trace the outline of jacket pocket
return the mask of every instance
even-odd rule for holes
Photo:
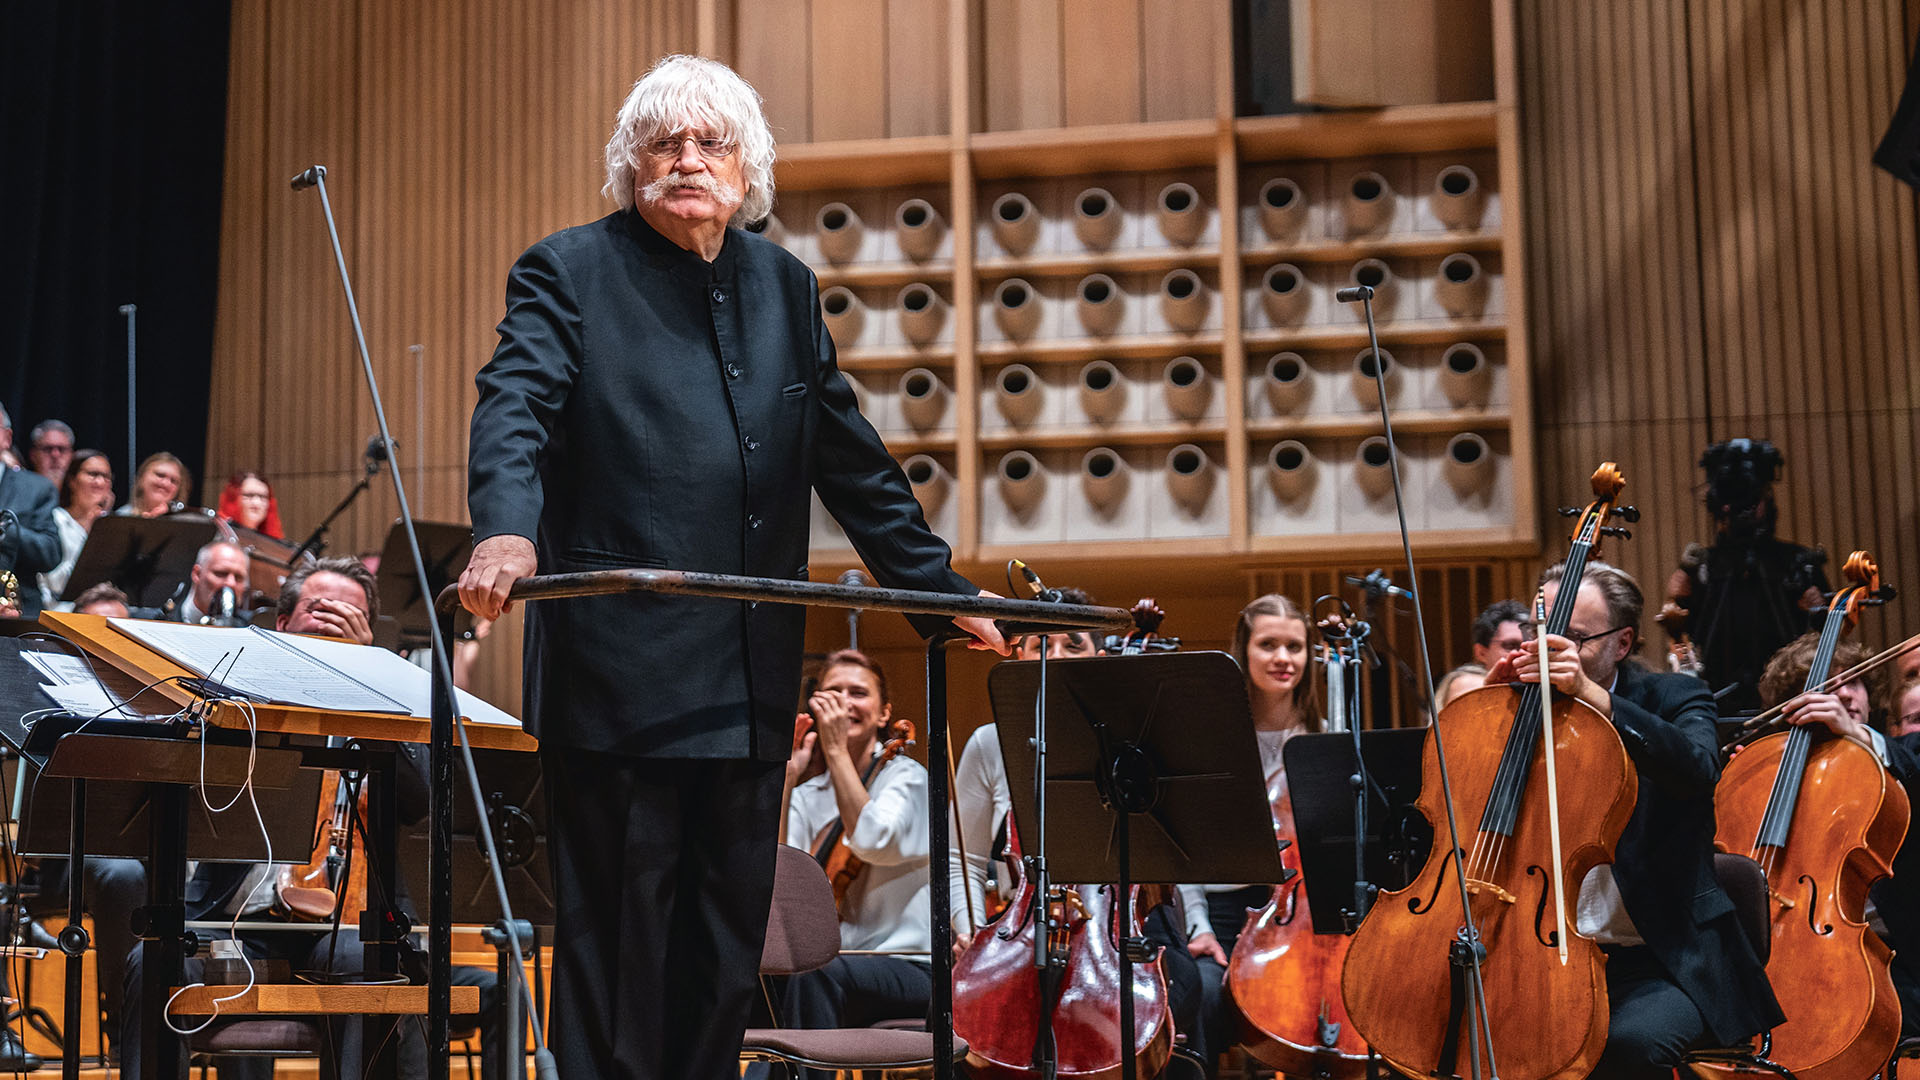
[[[574,547],[563,552],[558,560],[562,563],[604,569],[650,568],[655,569],[665,567],[664,561],[655,557],[642,556],[584,547]]]
[[[808,391],[807,383],[801,382],[786,386],[782,390],[783,397],[791,399],[804,397]]]

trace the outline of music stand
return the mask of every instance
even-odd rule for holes
[[[1281,883],[1292,875],[1282,865],[1240,667],[1223,652],[1193,652],[1000,664],[987,678],[1016,820],[1029,854],[1038,903],[1046,910],[1048,880],[1118,884],[1122,927],[1132,927],[1131,885],[1138,881],[1177,883]],[[1122,1076],[1134,1078],[1134,994],[1120,993]],[[1132,965],[1154,957],[1143,939],[1129,938],[1120,948],[1120,987],[1133,987]],[[1039,1001],[1045,1029],[1051,1021],[1053,980],[1048,977]],[[1044,754],[1045,789],[1037,794],[1033,782]],[[1051,1074],[1055,1062],[1046,1059],[1042,1071]]]
[[[471,557],[473,544],[469,526],[439,522],[416,521],[415,525],[420,540],[422,557],[433,593],[422,598],[414,575],[404,527],[397,520],[385,538],[376,575],[381,612],[398,620],[400,647],[409,649],[426,647],[430,640],[429,623],[433,617],[433,598],[445,587],[455,582]],[[461,610],[456,621],[456,631],[463,635],[471,625],[471,617]]]
[[[546,802],[538,757],[528,752],[474,749],[473,756],[482,791],[487,799],[495,847],[502,859],[509,899],[516,918],[538,926],[552,927],[556,919],[547,849]],[[453,921],[489,925],[502,916],[479,836],[477,815],[469,801],[454,804]],[[401,839],[399,853],[407,885],[413,896],[429,896],[428,872],[430,839],[429,823],[423,819]]]
[[[1296,831],[1295,841],[1315,933],[1353,933],[1365,911],[1357,910],[1356,875],[1363,857],[1368,899],[1377,891],[1403,888],[1424,863],[1433,841],[1433,826],[1413,808],[1421,787],[1422,754],[1428,728],[1366,730],[1358,733],[1367,782],[1366,835],[1356,842],[1356,732],[1298,734],[1287,741],[1282,752]]]
[[[199,549],[218,536],[218,524],[213,517],[183,515],[158,518],[105,515],[95,521],[60,599],[72,602],[96,583],[111,582],[127,594],[129,607],[159,607],[180,585],[187,581]]]

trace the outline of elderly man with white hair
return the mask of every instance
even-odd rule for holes
[[[661,60],[633,86],[606,149],[608,194],[620,208],[599,221],[550,235],[527,250],[510,271],[497,351],[480,373],[471,436],[469,505],[477,547],[459,583],[463,602],[479,617],[499,617],[516,579],[539,573],[654,567],[796,579],[807,577],[810,491],[819,495],[882,585],[973,595],[977,590],[951,569],[949,548],[930,531],[903,475],[857,407],[823,324],[813,273],[779,246],[736,227],[764,218],[773,201],[773,141],[754,89],[722,63],[678,55]],[[561,1075],[601,1080],[734,1077],[768,915],[784,763],[790,753],[805,626],[802,608],[651,594],[551,600],[528,607],[524,720],[541,741],[557,911],[552,1036]],[[990,621],[960,620],[979,646],[1006,651]],[[918,619],[923,634],[941,630],[945,620]]]

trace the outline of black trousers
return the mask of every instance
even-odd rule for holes
[[[1188,1046],[1202,1057],[1208,1076],[1214,1076],[1219,1056],[1237,1042],[1237,1023],[1233,1007],[1224,989],[1225,966],[1209,957],[1196,957],[1195,964],[1200,995],[1198,1024],[1189,1034]],[[1230,957],[1247,917],[1248,909],[1263,907],[1272,898],[1273,886],[1255,885],[1227,892],[1208,892],[1209,918],[1221,947]]]
[[[1709,1036],[1706,1021],[1683,990],[1669,978],[1663,966],[1645,946],[1631,947],[1608,947],[1607,977],[1610,1013],[1608,1036],[1602,1056],[1591,1076],[1600,1080],[1667,1080],[1685,1052],[1704,1044]]]
[[[772,892],[782,765],[749,761],[636,759],[550,746],[541,749],[549,811],[548,843],[557,906],[549,1040],[561,1077],[600,1080],[731,1080],[738,1076],[738,1052],[750,1005],[759,994],[757,978]]]

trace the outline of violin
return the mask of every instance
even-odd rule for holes
[[[1350,943],[1342,980],[1345,1005],[1357,1031],[1389,1063],[1409,1076],[1456,1077],[1466,1072],[1470,1058],[1498,1065],[1488,1073],[1509,1080],[1584,1077],[1593,1070],[1606,1041],[1609,1017],[1604,954],[1585,936],[1558,932],[1588,871],[1610,859],[1637,801],[1637,774],[1610,722],[1585,702],[1555,696],[1545,682],[1488,686],[1462,695],[1441,711],[1423,751],[1423,783],[1417,805],[1441,839],[1409,887],[1382,893]],[[1625,535],[1610,519],[1638,517],[1631,508],[1614,506],[1625,480],[1608,461],[1591,478],[1595,499],[1579,515],[1562,580],[1577,583],[1604,535]],[[1541,632],[1564,637],[1571,621],[1578,588],[1561,588]],[[1457,812],[1458,844],[1451,843],[1439,753],[1442,749]],[[1546,798],[1551,775],[1557,775],[1557,815]],[[1550,720],[1551,757],[1544,751],[1543,720]],[[1485,1018],[1478,1044],[1472,1043],[1475,1016]],[[1552,859],[1556,847],[1567,854],[1564,863]]]
[[[1890,948],[1865,924],[1864,907],[1870,885],[1891,873],[1892,860],[1908,829],[1910,799],[1870,749],[1843,737],[1815,742],[1811,724],[1747,744],[1727,765],[1715,792],[1716,847],[1752,856],[1767,871],[1772,941],[1766,972],[1787,1019],[1773,1030],[1769,1057],[1804,1080],[1849,1080],[1874,1075],[1892,1054],[1901,1032],[1901,1007],[1889,974]],[[1868,552],[1855,551],[1843,567],[1849,584],[1833,594],[1802,692],[1818,692],[1827,681],[1838,643],[1864,606],[1890,597]],[[1710,1064],[1703,1067],[1726,1076],[1734,1069]]]
[[[351,827],[356,808],[363,814],[367,803],[364,785],[344,785],[338,770],[326,770],[323,777],[315,835],[310,858],[304,865],[280,866],[275,888],[275,909],[299,920],[331,920],[336,912],[355,916],[367,906],[367,861],[363,841]]]
[[[1349,1019],[1339,984],[1351,938],[1342,934],[1316,934],[1308,913],[1304,881],[1293,853],[1297,835],[1285,770],[1281,768],[1268,778],[1267,791],[1283,865],[1294,872],[1288,881],[1275,886],[1268,904],[1250,911],[1230,958],[1224,982],[1237,1017],[1241,1043],[1253,1057],[1285,1074],[1346,1080],[1365,1074],[1368,1049]],[[1319,624],[1327,643],[1317,648],[1323,664],[1346,632],[1346,620],[1337,613]],[[1349,732],[1345,702],[1331,686],[1326,732]]]
[[[848,892],[867,866],[854,852],[846,837],[843,822],[836,816],[817,836],[811,849],[814,858],[831,883],[837,911],[845,918]],[[889,727],[889,737],[861,775],[862,786],[870,789],[873,779],[887,762],[915,743],[915,728],[910,720],[896,719]],[[795,745],[796,750],[812,722],[812,717],[802,714],[796,724]]]

